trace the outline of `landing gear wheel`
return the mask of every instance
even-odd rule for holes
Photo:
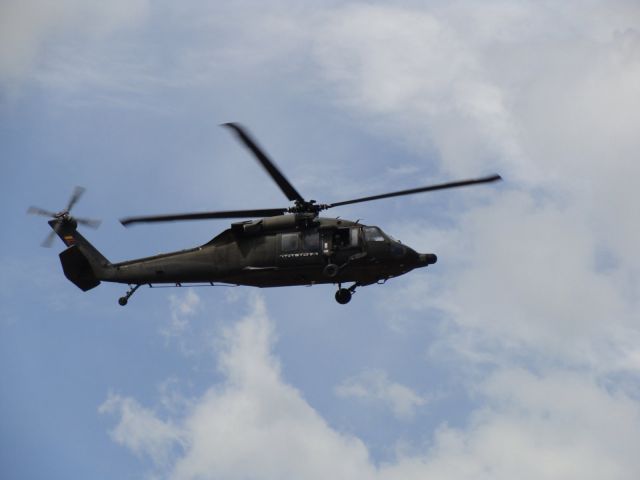
[[[336,292],[335,297],[336,301],[340,304],[346,304],[351,300],[352,294],[350,290],[345,288],[341,288]]]
[[[142,284],[139,284],[135,285],[129,285],[129,289],[124,296],[120,297],[118,300],[119,305],[123,306],[127,305],[128,301],[128,300],[136,291],[141,285]]]
[[[338,265],[331,263],[329,263],[324,267],[323,272],[324,275],[329,278],[333,278],[336,277],[339,272],[340,269]]]

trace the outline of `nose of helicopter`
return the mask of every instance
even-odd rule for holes
[[[423,267],[431,264],[435,264],[437,261],[437,257],[435,254],[429,253],[431,254],[418,254],[418,265],[419,267]]]

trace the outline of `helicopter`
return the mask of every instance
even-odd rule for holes
[[[390,279],[438,262],[434,253],[420,253],[396,240],[378,227],[344,219],[321,217],[320,212],[336,207],[387,198],[499,181],[501,177],[496,174],[480,178],[431,185],[326,204],[305,199],[288,180],[243,126],[237,123],[224,123],[224,127],[229,128],[253,155],[293,205],[282,208],[204,212],[120,218],[121,225],[211,219],[245,219],[235,223],[208,242],[198,247],[115,263],[109,262],[78,230],[79,225],[96,228],[100,221],[70,216],[70,212],[85,191],[83,187],[76,187],[65,209],[56,213],[37,207],[29,207],[28,213],[51,217],[48,223],[52,229],[42,246],[50,246],[57,235],[68,247],[59,254],[64,276],[83,291],[93,289],[103,281],[128,284],[129,289],[117,302],[124,307],[140,286],[232,285],[236,286],[275,287],[323,284],[337,285],[335,299],[340,304],[348,304],[358,287],[384,283]]]

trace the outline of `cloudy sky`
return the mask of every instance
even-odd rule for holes
[[[640,475],[640,221],[640,134],[640,6],[636,0],[505,1],[269,2],[79,1],[6,0],[0,3],[0,180],[3,220],[0,232],[0,472],[1,478],[286,479],[637,479]],[[338,209],[334,214],[376,225],[420,251],[438,253],[439,263],[382,285],[359,289],[348,306],[335,303],[333,287],[140,289],[124,309],[116,303],[127,287],[107,283],[85,294],[64,278],[56,255],[64,247],[39,248],[49,229],[43,218],[24,215],[29,205],[61,210],[76,184],[88,187],[75,213],[104,220],[100,229],[85,234],[112,262],[199,245],[229,225],[225,220],[122,228],[116,219],[134,214],[288,206],[279,190],[221,124],[232,120],[246,124],[304,196],[324,202],[499,172],[505,183],[355,205]]]

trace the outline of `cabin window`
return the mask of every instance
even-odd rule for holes
[[[299,249],[299,233],[285,233],[281,235],[281,252],[290,252],[295,251]]]
[[[318,251],[320,247],[320,236],[318,231],[313,232],[308,232],[304,234],[303,239],[303,245],[305,251]]]
[[[350,242],[350,230],[347,228],[338,228],[333,232],[332,239],[334,248],[341,248],[348,247]]]
[[[375,227],[364,227],[363,229],[365,241],[383,241],[385,240],[384,236],[379,228]]]

